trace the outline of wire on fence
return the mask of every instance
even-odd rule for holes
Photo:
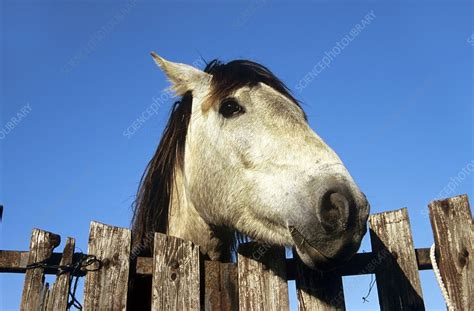
[[[89,255],[81,253],[75,253],[79,256],[79,260],[70,264],[62,265],[57,265],[48,263],[47,260],[42,261],[28,264],[26,270],[39,268],[48,269],[57,269],[58,273],[56,274],[59,275],[66,273],[70,273],[70,279],[68,292],[70,297],[68,302],[67,309],[70,310],[72,306],[79,310],[82,310],[82,304],[76,299],[76,292],[79,278],[84,275],[80,273],[83,272],[98,271],[102,266],[102,262],[93,255]],[[93,267],[94,264],[97,264],[97,267]]]

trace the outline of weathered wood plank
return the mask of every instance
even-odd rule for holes
[[[91,222],[88,249],[88,254],[97,256],[95,257],[101,261],[101,264],[96,263],[87,269],[98,269],[96,270],[87,272],[85,281],[84,300],[84,310],[125,310],[127,298],[129,270],[129,262],[131,242],[131,232],[127,229],[110,226],[96,222]]]
[[[237,265],[234,263],[222,263],[215,261],[205,261],[205,281],[204,306],[206,311],[234,311],[238,310],[238,276]]]
[[[299,310],[320,310],[324,311],[335,310],[345,310],[344,292],[343,290],[342,277],[338,274],[334,272],[321,272],[309,269],[309,268],[297,258],[296,265],[296,276],[295,274],[297,292],[299,305]]]
[[[36,310],[45,310],[49,299],[49,292],[50,294],[49,287],[49,283],[44,283],[44,285],[42,288],[40,298],[40,302],[41,300],[40,307]]]
[[[137,275],[152,275],[153,273],[153,266],[154,262],[153,257],[137,257],[135,270]]]
[[[380,254],[377,252],[368,252],[362,253],[355,254],[347,264],[335,270],[335,273],[343,276],[356,275],[361,275],[373,273],[374,270],[367,272],[367,267],[379,260]],[[415,249],[417,264],[419,270],[431,270],[432,268],[429,256],[430,248],[418,248],[420,249]],[[152,273],[153,259],[150,257],[137,257],[136,272],[139,275],[151,275]],[[286,259],[287,273],[287,280],[294,280],[296,273],[296,259]],[[0,250],[0,258],[2,256]],[[1,265],[0,267],[0,273],[1,271]]]
[[[286,274],[285,253],[284,248],[277,248],[271,247],[267,244],[260,244],[253,242],[240,245],[238,251],[238,271],[239,293],[239,310],[289,310],[289,305],[288,290]]]
[[[26,267],[28,263],[29,252],[27,251],[0,250],[0,273],[26,273]]]
[[[29,252],[25,251],[18,251],[0,250],[0,273],[25,273]],[[344,276],[355,275],[360,275],[367,274],[366,267],[377,257],[377,253],[369,252],[364,253],[359,253],[353,256],[351,260],[345,265],[336,270],[337,273]],[[415,250],[417,262],[418,270],[432,270],[431,262],[429,258],[429,248],[419,248]],[[153,257],[138,257],[136,263],[136,273],[139,275],[151,275],[153,268]],[[294,280],[296,272],[295,259],[286,259],[287,271],[287,280]],[[49,260],[47,260],[47,264],[58,265],[62,257],[62,253],[53,253]],[[58,269],[50,268],[46,268],[44,271],[45,274],[56,274]],[[74,261],[78,260],[80,254],[74,254]],[[86,275],[82,271],[79,275]]]
[[[56,280],[49,290],[47,294],[47,299],[44,310],[52,311],[61,310],[66,310],[67,308],[69,290],[70,276],[70,272],[66,272],[58,271],[57,275]],[[75,244],[75,239],[68,237],[64,249],[62,258],[59,266],[64,266],[72,264]]]
[[[438,201],[434,201],[429,204],[430,218],[436,247],[437,261],[441,276],[448,292],[450,298],[456,310],[474,310],[474,263],[473,259],[474,233],[474,228],[472,216],[467,195],[462,195],[455,197]]]
[[[29,251],[22,251],[0,250],[0,273],[26,273],[28,261]],[[59,265],[62,259],[63,253],[53,252],[52,255],[44,262],[49,266],[44,268],[44,274],[57,274],[58,270],[55,266]],[[73,261],[75,262],[81,258],[82,254],[80,253],[74,253],[73,256]],[[77,271],[75,275],[83,276],[86,274],[81,271]],[[149,258],[150,262],[151,262],[151,257]],[[151,275],[151,268],[149,273]]]
[[[152,291],[152,310],[200,310],[200,258],[199,247],[190,242],[174,237],[165,235],[160,233],[155,233]]]
[[[407,209],[404,208],[399,210],[370,215],[369,220],[371,229],[370,232],[372,247],[373,251],[387,254],[379,264],[380,265],[376,272],[376,277],[379,300],[381,310],[424,310],[424,306],[421,287],[417,265],[416,256],[414,249]]]
[[[36,310],[40,309],[43,303],[45,286],[44,281],[44,269],[40,267],[32,269],[28,269],[25,274],[25,278],[20,309],[23,310]],[[58,235],[38,229],[33,229],[30,244],[30,249],[28,257],[28,265],[41,262],[47,259],[51,256],[53,249],[60,244],[60,238]]]

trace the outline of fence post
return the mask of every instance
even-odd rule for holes
[[[342,276],[332,272],[322,272],[313,270],[309,268],[298,258],[296,262],[296,274],[295,276],[297,292],[299,304],[299,310],[317,310],[326,311],[345,310],[344,291],[343,292]]]
[[[381,260],[377,263],[376,272],[376,277],[379,300],[381,310],[424,310],[424,306],[415,251],[414,249],[407,209],[405,208],[399,210],[370,215],[369,219],[372,250],[380,255]]]
[[[84,300],[84,310],[126,310],[129,272],[129,263],[131,239],[131,232],[127,229],[110,226],[93,221],[91,221],[88,249],[88,255],[94,255],[101,261],[100,265],[96,263],[87,269],[98,269],[94,271],[88,271],[85,279]]]
[[[69,291],[70,276],[70,272],[61,273],[59,270],[57,275],[56,280],[51,287],[48,293],[48,297],[46,305],[45,310],[55,311],[56,310],[66,310],[68,301]],[[72,263],[74,253],[75,243],[75,239],[68,237],[62,255],[60,263],[61,266],[67,265]]]
[[[234,311],[238,310],[238,276],[237,265],[234,263],[223,263],[215,261],[205,261],[205,284],[204,305],[206,311]]]
[[[267,244],[260,244],[252,242],[239,245],[238,254],[239,307],[240,310],[289,310],[288,288],[287,283],[286,268],[285,249],[281,248],[271,247]]]
[[[199,247],[190,242],[182,240],[178,238],[155,232],[152,286],[152,310],[200,310],[200,256]]]
[[[37,310],[42,308],[44,303],[45,293],[47,293],[47,285],[44,284],[44,268],[40,267],[26,270],[20,310]],[[39,263],[51,257],[54,248],[60,244],[60,238],[58,235],[38,229],[33,229],[30,243],[28,259],[28,264]]]
[[[436,248],[437,261],[441,276],[448,292],[450,298],[456,310],[474,310],[474,300],[473,296],[474,288],[474,264],[473,260],[474,232],[473,220],[467,195],[463,195],[450,198],[444,200],[434,201],[429,204],[430,219],[433,231]]]

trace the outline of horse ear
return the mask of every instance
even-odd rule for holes
[[[181,96],[188,91],[192,91],[200,84],[203,79],[208,79],[212,76],[192,66],[180,63],[177,63],[166,60],[158,55],[154,52],[150,53],[154,60],[157,65],[161,68],[168,78],[172,84],[171,89],[175,91],[178,96]]]

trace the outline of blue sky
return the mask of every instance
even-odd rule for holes
[[[473,142],[473,6],[467,2],[446,1],[409,3],[324,1],[287,3],[279,1],[213,2],[155,2],[139,0],[131,3],[118,1],[3,1],[1,9],[1,174],[0,201],[5,207],[1,229],[1,249],[27,250],[32,227],[37,227],[77,239],[77,245],[86,251],[89,222],[93,220],[124,227],[129,225],[133,198],[141,175],[159,140],[172,100],[161,92],[168,84],[149,56],[151,49],[171,60],[188,63],[216,58],[226,61],[238,58],[250,59],[266,65],[290,87],[307,112],[310,124],[340,156],[371,202],[372,213],[408,207],[415,247],[429,247],[433,241],[425,206],[441,194],[453,195],[466,193],[473,198]],[[378,310],[376,290],[369,298],[370,303],[361,303],[369,287],[370,276],[344,278],[347,310]],[[296,88],[301,80],[371,11],[376,17],[316,75],[304,89]],[[1,275],[0,280],[0,309],[16,310],[20,301],[23,275]],[[445,309],[432,270],[421,273],[424,299],[428,310]],[[129,137],[123,133],[161,95],[160,108]],[[367,236],[361,249],[371,251]],[[292,293],[292,307],[297,306]]]

